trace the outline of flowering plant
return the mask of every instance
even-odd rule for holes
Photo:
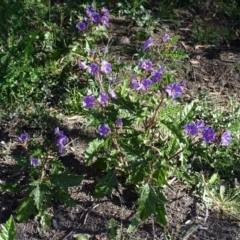
[[[14,170],[17,172],[21,172],[23,180],[19,183],[11,182],[13,183],[5,183],[1,184],[1,188],[4,190],[18,193],[23,196],[16,211],[16,217],[18,221],[26,221],[31,215],[37,215],[40,220],[41,225],[46,226],[51,226],[51,216],[46,213],[47,209],[56,201],[69,206],[75,206],[75,201],[73,200],[68,192],[68,187],[79,185],[83,177],[74,175],[68,171],[57,157],[54,157],[53,152],[58,151],[61,155],[66,151],[65,146],[67,142],[67,136],[57,127],[54,132],[55,136],[55,143],[46,140],[42,145],[38,144],[25,133],[21,134],[18,138],[23,155],[15,158],[16,163]]]
[[[188,164],[192,153],[197,153],[207,160],[208,156],[203,154],[211,144],[217,147],[226,147],[231,141],[231,132],[226,129],[218,139],[219,131],[205,124],[204,119],[197,119],[196,114],[198,109],[199,101],[195,100],[190,103],[186,103],[180,98],[187,89],[186,83],[182,81],[176,81],[169,73],[161,60],[163,56],[173,58],[185,56],[175,48],[176,38],[172,40],[169,35],[165,34],[162,40],[162,44],[158,50],[154,45],[154,41],[150,38],[145,41],[139,53],[140,59],[132,64],[110,64],[107,60],[107,55],[96,54],[96,58],[91,61],[80,63],[79,67],[85,71],[89,78],[94,79],[82,99],[82,105],[86,118],[87,125],[96,127],[97,138],[91,142],[85,154],[86,163],[105,170],[105,175],[99,178],[93,196],[99,198],[112,193],[113,188],[118,187],[120,175],[125,184],[134,185],[139,196],[138,201],[138,212],[141,219],[146,220],[152,213],[160,224],[166,225],[166,213],[164,205],[168,202],[163,193],[163,186],[168,184],[167,178],[175,176],[193,180],[183,167]],[[149,59],[155,55],[155,62]],[[183,166],[178,168],[175,166]]]
[[[109,14],[110,16],[108,9],[107,9],[103,7],[99,13],[92,5],[88,5],[85,10],[85,16],[83,16],[76,26],[80,33],[81,38],[78,40],[85,40],[90,43],[94,43],[96,41],[100,39],[104,36],[107,38],[108,36],[106,31],[109,24]],[[91,53],[94,54],[94,52]]]

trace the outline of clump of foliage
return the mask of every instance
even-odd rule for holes
[[[79,63],[80,70],[85,73],[90,85],[83,93],[81,114],[85,115],[87,125],[97,129],[98,137],[90,143],[85,155],[86,163],[106,171],[98,181],[93,196],[97,198],[101,198],[106,195],[111,195],[113,189],[117,187],[120,179],[125,179],[124,184],[134,185],[139,196],[138,201],[138,210],[141,220],[146,220],[152,213],[160,224],[166,225],[166,214],[164,205],[168,202],[163,193],[163,186],[168,185],[167,181],[168,177],[176,175],[182,179],[187,179],[194,182],[199,181],[200,176],[195,172],[193,178],[188,172],[185,167],[189,162],[193,153],[207,163],[213,154],[209,149],[217,149],[224,151],[232,139],[230,130],[219,129],[217,125],[212,128],[211,123],[197,117],[199,103],[198,99],[186,104],[180,97],[187,87],[183,81],[176,81],[162,64],[162,59],[169,58],[175,59],[187,56],[176,48],[177,37],[172,38],[166,33],[162,39],[162,43],[159,48],[155,47],[152,38],[147,39],[138,53],[139,61],[127,64],[111,61],[109,52],[94,51],[91,59],[87,58]]]
[[[20,183],[8,182],[1,184],[1,189],[7,191],[19,194],[22,197],[16,210],[16,219],[21,222],[28,220],[29,217],[35,216],[39,219],[42,226],[51,226],[51,216],[47,212],[48,208],[52,206],[53,202],[64,204],[71,206],[76,206],[75,202],[71,197],[68,192],[69,187],[80,185],[83,176],[77,176],[71,173],[56,156],[55,158],[52,153],[57,151],[62,154],[65,153],[65,146],[67,142],[67,138],[61,130],[60,132],[58,127],[55,130],[55,136],[56,140],[54,144],[53,144],[48,140],[41,144],[37,143],[29,138],[27,134],[24,133],[20,135],[18,139],[21,144],[23,154],[15,158],[16,163],[14,167],[14,171],[24,173],[23,178]]]
[[[191,187],[210,204],[223,204],[225,210],[238,211],[238,189],[236,188],[227,195],[226,191],[233,179],[230,174],[239,169],[238,157],[232,153],[239,144],[238,131],[239,123],[236,119],[239,109],[224,120],[221,115],[209,114],[209,109],[197,98],[188,104],[181,98],[187,90],[186,82],[175,78],[165,64],[166,59],[173,60],[187,58],[186,54],[177,48],[178,37],[171,37],[166,33],[156,47],[152,37],[146,38],[141,48],[137,49],[134,60],[126,63],[115,57],[111,51],[111,42],[107,33],[109,22],[109,11],[105,7],[98,11],[93,5],[88,5],[75,23],[73,36],[64,50],[60,51],[63,38],[59,37],[64,21],[60,21],[61,28],[45,25],[47,30],[44,34],[39,28],[35,33],[30,23],[25,21],[27,31],[18,39],[14,39],[16,33],[7,29],[9,38],[0,60],[4,63],[1,72],[4,80],[2,84],[1,95],[6,104],[8,94],[13,104],[20,98],[37,101],[54,86],[58,86],[62,79],[67,80],[66,86],[69,101],[66,106],[76,114],[84,116],[86,120],[85,124],[96,129],[96,138],[90,142],[85,154],[86,164],[101,170],[103,174],[98,180],[92,197],[99,198],[111,195],[114,188],[118,188],[119,184],[133,185],[138,196],[137,202],[139,218],[144,221],[152,214],[161,225],[167,225],[165,206],[168,202],[163,190],[165,186],[171,187],[168,182],[169,178],[178,178]],[[3,190],[14,192],[23,197],[16,211],[16,219],[23,222],[32,216],[37,216],[42,226],[50,226],[51,217],[46,212],[53,202],[74,206],[75,202],[68,193],[68,188],[80,184],[83,177],[74,175],[65,167],[54,153],[66,154],[67,136],[56,127],[54,144],[48,137],[41,143],[33,141],[25,132],[19,136],[22,154],[15,158],[15,170],[24,173],[24,177],[20,184],[9,182],[0,185]],[[45,83],[46,68],[59,76],[52,82]],[[72,88],[72,84],[83,79],[88,87],[82,89]],[[51,18],[50,9],[45,7],[42,14]],[[23,14],[30,9],[20,5]],[[131,225],[135,230],[138,220]],[[100,46],[101,40],[105,45]],[[7,0],[4,4],[10,4]],[[43,82],[38,80],[45,78]]]

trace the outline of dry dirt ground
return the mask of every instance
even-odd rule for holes
[[[134,203],[137,199],[133,189],[121,185],[120,194],[115,191],[111,198],[105,198],[98,200],[92,198],[91,194],[94,188],[94,182],[100,173],[91,168],[84,165],[84,153],[89,137],[85,134],[81,119],[76,118],[65,118],[60,126],[69,138],[68,150],[66,155],[61,157],[64,164],[76,174],[84,175],[84,180],[81,185],[70,189],[71,194],[78,204],[76,208],[54,205],[50,208],[48,213],[52,215],[53,226],[49,229],[41,229],[40,235],[38,222],[32,219],[24,223],[16,223],[17,229],[17,240],[36,239],[70,240],[82,233],[94,240],[110,239],[109,222],[111,218],[115,219],[117,226],[116,231],[125,239],[158,239],[211,240],[235,240],[240,239],[240,228],[233,220],[223,217],[212,209],[208,209],[201,200],[196,198],[191,192],[176,181],[171,183],[174,190],[164,189],[170,202],[167,206],[168,218],[168,224],[166,228],[162,228],[152,217],[145,222],[140,224],[136,231],[132,234],[128,234],[126,230],[130,222],[136,215],[136,207]],[[218,102],[224,107],[224,102],[233,97],[238,98],[240,86],[240,41],[230,42],[223,41],[217,45],[205,45],[192,42],[189,38],[189,32],[178,30],[186,27],[190,23],[185,20],[179,28],[172,28],[167,32],[171,35],[179,34],[181,36],[178,47],[186,51],[190,58],[178,62],[184,68],[179,70],[180,78],[186,80],[190,98],[203,91],[208,91],[213,101]],[[16,180],[19,176],[13,175],[12,167],[13,151],[17,143],[17,136],[13,135],[14,129],[0,129],[0,140],[5,143],[0,146],[1,155],[0,182],[9,179]],[[18,196],[14,196],[5,192],[0,192],[0,223],[4,223],[14,211],[17,205]],[[128,38],[125,45],[132,45],[131,35],[126,35],[126,24],[120,21],[115,27],[119,29],[118,34],[113,37],[118,41],[123,36]],[[158,32],[153,37],[156,43],[163,34]]]

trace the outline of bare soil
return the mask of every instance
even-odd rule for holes
[[[240,226],[232,219],[222,216],[213,209],[209,209],[195,196],[178,181],[171,182],[174,190],[165,188],[165,192],[170,202],[167,206],[168,218],[168,226],[164,228],[158,224],[152,217],[140,225],[134,233],[130,234],[126,231],[131,221],[136,215],[136,209],[135,202],[137,198],[133,188],[122,185],[118,191],[114,192],[111,198],[105,198],[98,200],[91,197],[96,179],[102,174],[84,164],[84,152],[90,137],[86,134],[80,118],[71,118],[65,117],[60,127],[67,134],[69,141],[67,155],[60,157],[64,164],[76,174],[84,175],[84,180],[81,185],[70,189],[71,194],[78,204],[76,208],[54,205],[50,208],[48,213],[52,215],[52,227],[48,229],[40,229],[39,223],[35,219],[31,219],[23,223],[16,223],[17,229],[17,240],[36,239],[70,240],[75,238],[80,234],[84,234],[91,239],[99,240],[110,239],[109,221],[112,217],[116,222],[117,226],[116,230],[120,233],[123,239],[159,239],[220,240],[235,240],[240,239]],[[168,32],[170,36],[177,35],[181,36],[178,47],[184,50],[190,57],[175,63],[182,67],[176,73],[176,78],[187,82],[189,98],[193,98],[199,93],[206,91],[215,103],[219,103],[224,109],[226,101],[233,97],[239,99],[240,81],[240,40],[238,39],[232,42],[228,42],[223,39],[218,45],[195,43],[190,40],[191,22],[184,18],[176,29],[173,25]],[[18,175],[13,175],[13,154],[17,146],[17,138],[14,128],[10,126],[0,129],[0,138],[1,142],[0,149],[1,160],[0,173],[0,183],[9,179],[20,179]],[[5,192],[0,191],[0,223],[4,223],[14,211],[17,205],[18,197]],[[119,21],[111,26],[114,30],[118,29],[113,36],[116,42],[123,41],[122,37],[125,37],[126,42],[121,42],[123,47],[131,49],[134,39],[131,39],[131,32],[125,22]],[[156,32],[153,37],[156,41],[166,32]],[[190,28],[186,31],[180,30]]]

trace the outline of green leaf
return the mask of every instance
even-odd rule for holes
[[[158,168],[157,166],[155,173],[153,175],[154,178],[157,179],[159,186],[167,185],[168,184],[166,179],[167,173],[165,169],[161,166],[159,166]]]
[[[221,185],[220,188],[220,194],[221,200],[224,200],[225,196],[224,196],[226,191],[226,187],[223,185]]]
[[[127,233],[133,233],[136,229],[137,228],[140,221],[136,218],[133,218],[127,230]]]
[[[112,218],[109,220],[109,228],[111,237],[113,237],[113,238],[117,235],[116,232],[115,228],[116,226],[115,220]]]
[[[216,173],[214,173],[211,177],[208,182],[210,184],[214,184],[218,179],[218,174]]]
[[[58,174],[54,174],[50,175],[50,180],[52,184],[56,186],[65,190],[68,190],[68,187],[76,186],[80,184],[83,178],[83,176],[77,176],[67,172],[65,172]]]
[[[153,214],[158,222],[163,225],[167,225],[166,216],[165,204],[169,202],[167,200],[165,197],[162,192],[162,189],[157,187],[154,188],[148,184],[143,185],[139,190],[140,196],[138,200],[138,206],[139,204],[138,210],[141,220],[145,221],[151,214]]]
[[[30,195],[30,196],[32,195],[35,203],[35,207],[36,205],[37,209],[40,209],[41,204],[42,206],[44,195],[45,194],[40,191],[40,188],[39,183],[32,191]]]
[[[128,178],[127,181],[127,183],[137,184],[143,181],[145,177],[149,174],[150,170],[148,164],[148,162],[144,160],[140,160],[136,159],[131,166],[131,173]]]
[[[51,225],[51,218],[53,218],[49,215],[46,214],[42,215],[40,219],[40,223],[42,227],[50,227]]]
[[[56,191],[54,195],[54,199],[55,201],[59,201],[60,203],[65,204],[68,206],[75,207],[76,205],[76,204],[75,200],[69,195],[70,194],[63,191],[59,190],[57,191]]]
[[[17,217],[16,217],[18,221],[23,222],[23,221],[27,221],[31,215],[36,215],[36,207],[35,207],[33,199],[29,198],[22,200],[16,211]]]
[[[93,195],[94,198],[101,198],[107,195],[111,195],[113,187],[116,186],[117,186],[118,182],[117,183],[117,178],[114,171],[108,171],[106,175],[99,179],[94,192]]]
[[[180,126],[178,127],[182,127],[186,122],[193,120],[192,119],[195,115],[197,104],[197,100],[195,100],[188,104],[185,104],[184,108],[179,112],[180,118]]]
[[[21,189],[19,184],[13,183],[4,183],[0,184],[0,189],[2,189],[4,191],[12,192],[16,193],[14,192],[19,192]]]
[[[183,135],[183,129],[180,128],[179,130],[179,126],[175,126],[174,123],[162,120],[161,119],[161,123],[169,130],[170,130],[171,133],[176,136],[178,140],[182,143],[186,143],[186,139]]]
[[[0,234],[0,240],[14,240],[16,235],[17,235],[16,227],[15,224],[13,216],[11,214],[11,216],[5,224],[1,224],[2,230]]]
[[[104,146],[104,141],[103,139],[99,140],[100,139],[96,139],[91,142],[90,142],[88,147],[85,152],[85,158],[88,165],[98,153]]]

